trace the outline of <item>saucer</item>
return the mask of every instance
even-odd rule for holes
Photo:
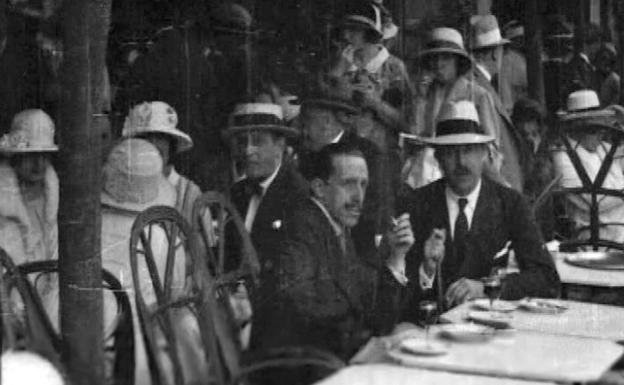
[[[446,347],[442,344],[438,342],[430,340],[427,344],[426,339],[418,338],[409,338],[404,340],[399,344],[399,348],[401,352],[415,355],[424,356],[436,356],[443,355],[447,353]]]
[[[461,342],[481,342],[489,340],[493,335],[494,330],[490,327],[473,323],[459,323],[457,324],[451,324],[443,325],[438,328],[440,336],[453,340]]]
[[[505,329],[510,328],[510,323],[513,318],[510,314],[484,311],[470,311],[468,314],[468,319],[469,319],[480,324],[486,325],[498,329]]]
[[[507,301],[503,300],[496,300],[493,302],[493,306],[490,306],[490,301],[486,298],[477,299],[473,302],[473,306],[481,310],[503,312],[511,312],[517,309],[518,305],[512,302]]]
[[[568,307],[563,304],[559,301],[550,299],[530,298],[523,298],[519,303],[519,307],[527,311],[535,313],[552,314],[558,314],[568,309]]]

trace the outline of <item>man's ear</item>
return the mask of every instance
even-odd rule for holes
[[[325,188],[325,183],[322,179],[318,178],[314,178],[310,183],[310,187],[312,192],[313,197],[317,198],[318,199],[323,199],[325,195],[324,186]]]

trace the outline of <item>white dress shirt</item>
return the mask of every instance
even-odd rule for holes
[[[254,194],[251,198],[249,202],[244,222],[246,230],[250,233],[262,198],[276,177],[281,167],[281,162],[274,172],[266,179],[259,184],[262,189],[262,195],[260,196]]]
[[[455,223],[459,214],[459,199],[463,198],[467,199],[467,203],[464,209],[464,213],[466,216],[468,223],[468,229],[470,229],[481,188],[482,183],[480,179],[474,190],[467,195],[462,197],[453,192],[447,185],[445,189],[445,194],[449,223],[451,232],[450,236],[454,238]],[[434,275],[430,276],[427,275],[422,264],[420,265],[419,272],[419,276],[420,284],[422,289],[430,289],[433,285]]]

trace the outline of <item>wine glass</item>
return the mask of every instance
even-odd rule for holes
[[[500,297],[502,289],[502,277],[498,275],[492,275],[483,279],[484,288],[484,292],[488,297],[490,301],[490,310],[493,311],[494,309],[493,305],[494,301]]]
[[[436,315],[438,308],[436,301],[424,300],[419,302],[419,310],[422,321],[423,320],[425,327],[425,333],[426,347],[428,348],[430,347],[429,340],[429,333],[430,325],[434,324],[436,320]]]

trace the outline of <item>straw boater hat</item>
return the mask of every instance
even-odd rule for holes
[[[12,120],[11,129],[9,133],[0,138],[0,153],[19,153],[42,152],[54,152],[58,151],[58,147],[54,142],[55,125],[50,116],[40,109],[27,109],[16,114]]]
[[[512,20],[503,26],[502,30],[503,32],[503,36],[507,39],[512,40],[518,38],[523,38],[525,35],[525,31],[524,27],[520,22],[516,20]]]
[[[503,38],[500,31],[496,17],[492,15],[476,15],[471,18],[471,22],[473,38],[471,46],[473,50],[478,50],[509,44],[510,40]]]
[[[224,137],[229,138],[237,134],[256,130],[269,131],[289,137],[295,137],[300,133],[294,128],[285,125],[282,107],[279,105],[271,103],[242,103],[235,106],[234,112],[230,116],[229,126],[223,133]]]
[[[448,53],[455,54],[469,66],[471,63],[471,59],[464,46],[464,42],[460,32],[452,28],[443,27],[441,28],[436,28],[431,31],[425,44],[425,49],[420,53],[419,57],[421,61],[425,60],[433,55],[443,53]]]
[[[177,153],[189,150],[193,145],[192,139],[185,133],[177,129],[178,119],[176,111],[169,104],[159,101],[141,103],[132,108],[125,120],[122,135],[124,137],[134,137],[157,133],[166,135],[175,141],[175,147]]]
[[[174,206],[176,199],[176,194],[174,188],[167,180],[162,171],[163,167],[163,161],[156,147],[146,140],[134,138],[124,140],[115,146],[109,155],[103,169],[103,190],[101,194],[101,201],[104,205],[131,211],[140,212],[152,206],[159,205]]]
[[[567,101],[566,110],[557,112],[557,114],[561,122],[567,123],[568,127],[577,125],[576,123],[586,126],[602,126],[612,128],[616,120],[616,114],[615,110],[609,108],[603,109],[600,105],[599,99],[595,91],[587,89],[573,92],[568,96]]]
[[[481,144],[489,143],[494,141],[494,137],[483,134],[481,127],[479,117],[475,105],[466,99],[461,101],[448,103],[443,106],[438,117],[436,129],[436,136],[429,138],[426,137],[420,138],[421,141],[434,147],[450,145]]]
[[[383,37],[382,12],[378,5],[367,1],[359,1],[359,2],[352,4],[348,11],[347,11],[340,24],[343,27],[351,26],[362,27],[372,32],[380,39]]]

